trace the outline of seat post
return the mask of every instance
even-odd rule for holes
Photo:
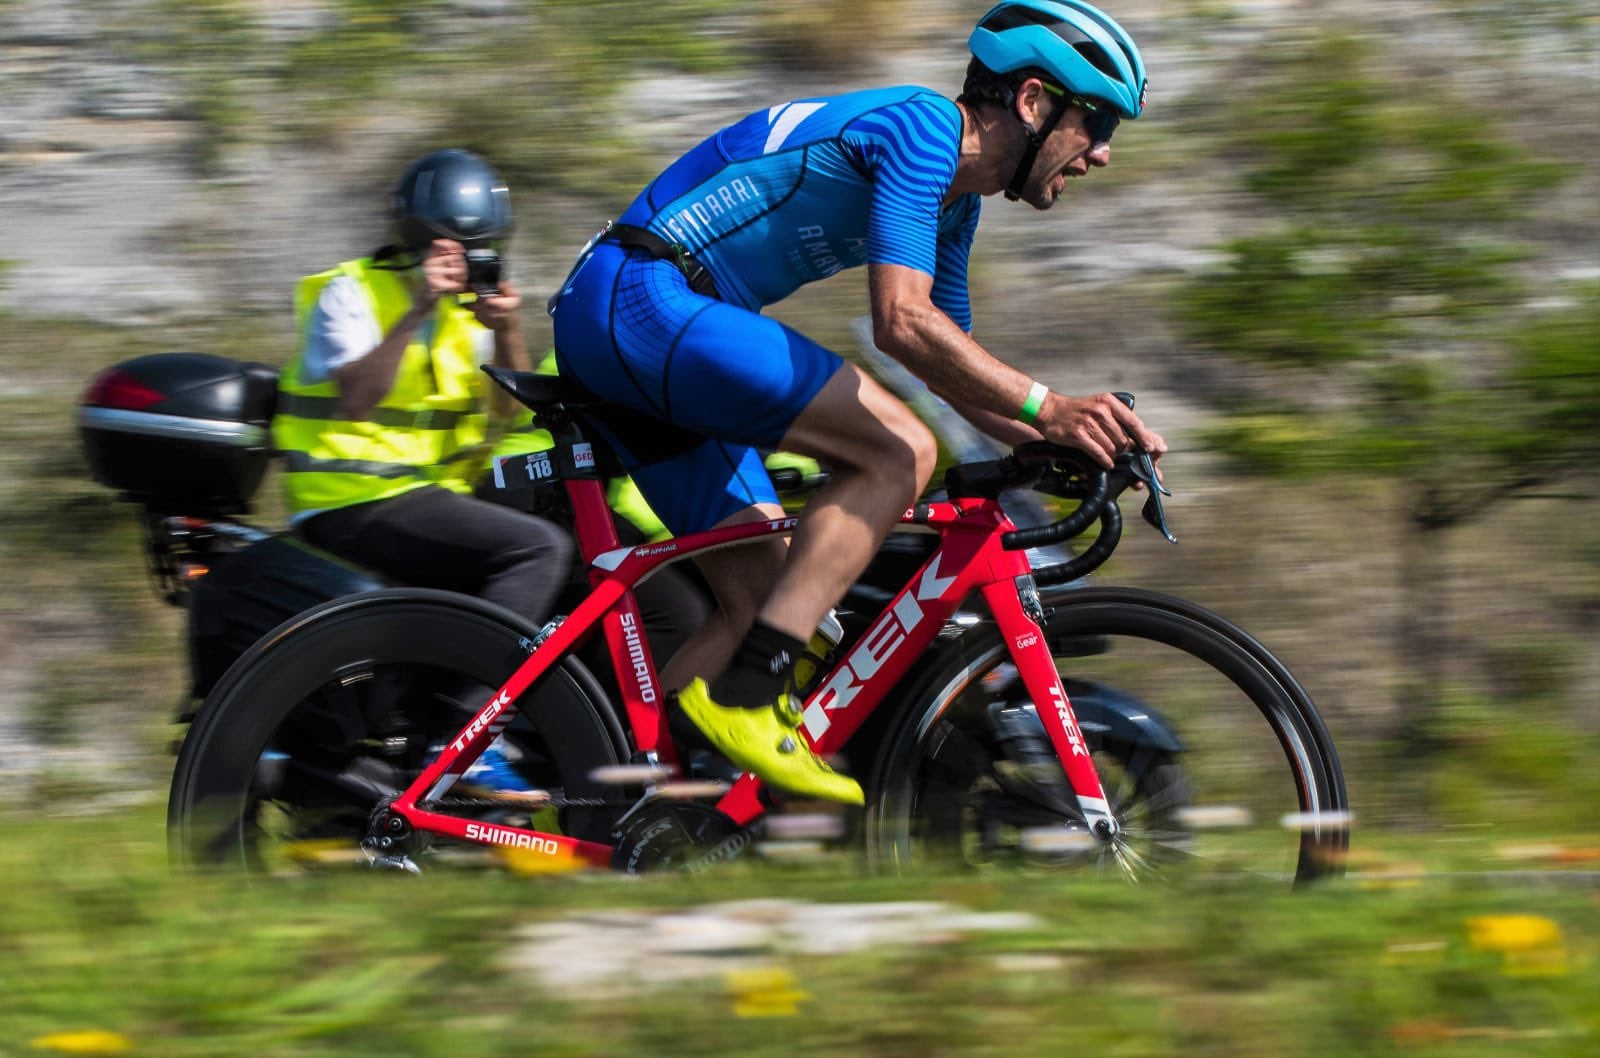
[[[573,515],[575,531],[581,555],[586,564],[592,563],[597,556],[621,546],[606,498],[606,485],[598,479],[576,480],[569,478],[564,483]]]
[[[569,501],[580,553],[587,566],[598,556],[621,545],[606,496],[607,486],[601,475],[594,448],[586,439],[577,422],[563,409],[561,413],[544,416],[545,422],[551,433],[558,472]]]

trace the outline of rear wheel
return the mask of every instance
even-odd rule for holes
[[[1089,836],[1032,703],[1025,700],[1004,643],[991,625],[967,633],[905,699],[910,703],[885,745],[875,776],[867,827],[869,855],[892,868],[949,859],[979,867],[1018,863],[1099,870],[1137,879],[1201,872],[1303,880],[1341,871],[1348,842],[1347,797],[1336,753],[1310,698],[1276,658],[1250,636],[1211,612],[1167,596],[1127,589],[1099,588],[1063,592],[1054,602],[1044,628],[1122,832],[1113,844]]]
[[[268,874],[337,862],[364,862],[358,848],[373,809],[408,786],[438,750],[529,655],[532,633],[515,616],[463,595],[403,589],[340,599],[308,612],[264,637],[238,660],[204,703],[180,750],[169,803],[169,831],[173,853],[181,862],[226,864]],[[617,763],[623,753],[622,732],[604,696],[582,667],[569,660],[527,691],[518,702],[519,715],[503,736],[516,769],[531,787],[551,792],[557,804],[599,800],[608,793],[589,778],[595,767]],[[548,808],[531,822],[539,829],[604,841],[613,819],[602,805]],[[458,815],[511,820],[505,809],[487,801],[440,809]]]

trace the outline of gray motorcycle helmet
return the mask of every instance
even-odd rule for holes
[[[394,191],[391,213],[397,240],[405,246],[418,250],[438,238],[452,239],[469,246],[481,246],[510,234],[513,224],[509,189],[483,158],[471,152],[455,148],[435,151],[415,161],[406,169]]]

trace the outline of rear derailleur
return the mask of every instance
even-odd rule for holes
[[[427,848],[431,842],[431,835],[416,830],[405,818],[390,810],[391,801],[384,801],[378,805],[369,819],[369,824],[360,846],[372,869],[400,870],[409,873],[421,874],[421,869],[412,857]]]

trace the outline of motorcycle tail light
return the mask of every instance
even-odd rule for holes
[[[166,399],[166,394],[156,390],[119,368],[112,368],[100,374],[92,381],[83,398],[83,404],[100,407],[136,411],[146,410]]]

